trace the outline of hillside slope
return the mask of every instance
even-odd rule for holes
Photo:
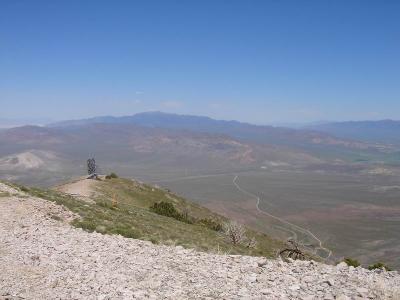
[[[297,261],[290,263],[256,257],[208,254],[185,249],[180,246],[175,247],[154,245],[149,242],[123,238],[119,235],[106,235],[86,232],[67,223],[78,216],[63,207],[0,183],[0,284],[0,298],[9,299],[19,298],[28,299],[125,299],[129,298],[146,299],[333,299],[398,299],[399,293],[400,276],[395,272],[376,272],[339,265],[335,267],[308,261]]]
[[[119,178],[107,179],[97,181],[86,179],[80,179],[57,187],[53,190],[47,190],[35,188],[23,189],[31,195],[46,199],[65,206],[73,212],[81,216],[71,224],[91,232],[94,231],[111,234],[119,234],[126,237],[147,240],[157,244],[178,245],[203,251],[235,254],[258,255],[271,257],[275,255],[276,251],[283,246],[282,242],[271,238],[264,234],[248,229],[246,234],[247,238],[243,244],[233,245],[221,232],[221,228],[228,220],[224,217],[213,212],[206,208],[180,197],[169,191],[128,179]],[[169,206],[166,211],[158,211],[153,208],[156,203],[172,204],[173,212]],[[257,244],[253,247],[248,247],[247,243],[254,239]]]

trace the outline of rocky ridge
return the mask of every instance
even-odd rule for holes
[[[349,267],[343,264],[332,266],[310,261],[295,261],[288,263],[277,260],[268,260],[257,257],[209,254],[182,248],[154,245],[149,242],[95,233],[88,233],[80,229],[72,227],[68,222],[76,216],[62,207],[42,199],[31,197],[6,185],[0,184],[0,299],[201,299],[400,299],[400,275],[396,272],[370,271],[365,269]]]

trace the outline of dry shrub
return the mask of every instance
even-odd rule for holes
[[[246,241],[246,234],[245,236],[246,231],[244,227],[240,224],[234,221],[226,222],[223,226],[223,231],[229,239],[232,244],[237,245],[241,244]]]
[[[255,237],[253,237],[246,242],[246,247],[252,249],[256,248],[257,244],[257,239],[256,241]]]

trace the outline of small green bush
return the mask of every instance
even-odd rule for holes
[[[136,238],[134,239],[140,238],[140,235],[133,229],[128,227],[118,226],[110,230],[110,233],[114,234],[118,234],[127,238]]]
[[[161,215],[173,218],[179,221],[191,224],[193,224],[193,221],[191,217],[187,214],[183,214],[178,211],[174,206],[172,203],[161,201],[162,202],[154,203],[150,208],[150,210],[160,215]]]
[[[26,186],[21,186],[20,189],[22,192],[29,192],[29,188],[25,187]]]
[[[358,260],[350,258],[345,258],[344,261],[348,266],[359,267],[361,265]]]
[[[172,203],[161,201],[162,202],[154,203],[150,208],[152,211],[160,215],[161,215],[174,218],[176,219],[180,219],[183,217],[182,216],[179,212],[173,205]]]
[[[222,226],[219,222],[214,220],[210,218],[203,218],[205,219],[201,219],[197,222],[203,225],[212,230],[217,231],[217,232],[222,230]]]
[[[379,269],[383,269],[387,271],[391,271],[391,267],[390,269],[388,266],[381,262],[378,262],[374,264],[369,266],[368,267],[369,270]]]
[[[102,207],[115,210],[117,208],[111,203],[110,203],[103,201],[105,202],[99,202],[96,204]]]
[[[154,238],[150,238],[150,240],[149,241],[153,244],[159,244],[159,241],[158,240]]]
[[[92,220],[86,220],[82,221],[79,221],[75,223],[76,226],[80,228],[81,228],[86,231],[91,232],[95,231],[97,226],[95,222]]]
[[[108,179],[118,178],[118,175],[113,172],[108,175],[107,174],[105,178]]]

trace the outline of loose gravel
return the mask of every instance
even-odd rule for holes
[[[400,299],[400,275],[396,272],[371,271],[361,268],[355,268],[342,264],[332,266],[310,261],[295,261],[288,263],[256,257],[208,254],[178,247],[154,245],[149,242],[96,233],[88,233],[78,228],[74,228],[68,223],[76,216],[62,207],[42,199],[26,196],[0,183],[0,190],[14,195],[0,197],[0,299],[177,299],[343,299]]]

